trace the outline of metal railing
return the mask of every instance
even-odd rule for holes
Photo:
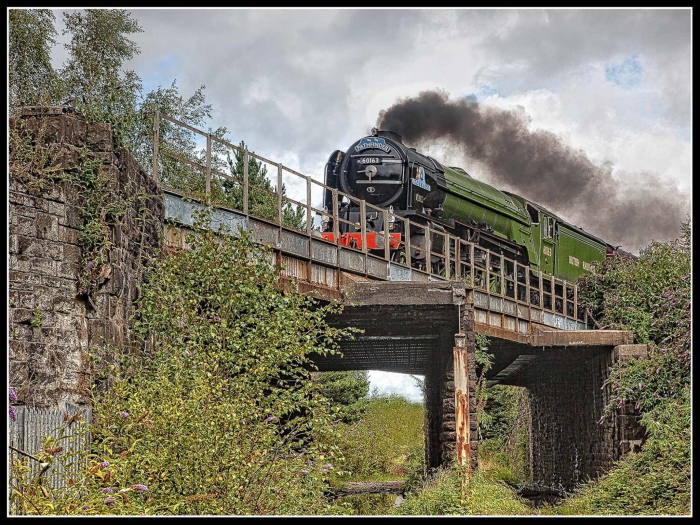
[[[154,146],[153,177],[163,188],[187,197],[193,196],[188,190],[171,186],[159,176],[159,170],[168,170],[161,159],[167,158],[199,171],[204,180],[204,191],[195,196],[220,208],[234,211],[284,230],[303,233],[311,240],[339,245],[341,223],[350,225],[360,232],[360,247],[342,245],[345,249],[421,274],[424,279],[464,280],[478,294],[489,297],[480,301],[475,297],[475,306],[491,310],[500,302],[501,316],[511,315],[540,323],[545,323],[545,313],[573,322],[576,327],[593,326],[586,310],[579,304],[578,285],[549,275],[443,231],[437,231],[324,184],[283,165],[170,117],[156,113],[154,121]],[[206,138],[205,165],[178,155],[159,143],[161,119]],[[243,159],[243,179],[213,168],[213,154],[216,147],[240,153]],[[276,168],[274,191],[249,183],[249,162],[251,158]],[[283,195],[285,175],[301,181],[306,190],[305,202]],[[306,220],[302,226],[285,223],[284,210],[288,204],[304,211]],[[234,202],[218,199],[216,195],[224,180],[240,191],[240,198]],[[330,192],[332,199],[331,209],[320,209],[312,205],[313,189]],[[317,216],[333,221],[332,240],[322,237],[312,224]],[[340,217],[341,199],[359,208],[360,222],[356,223]],[[372,219],[381,216],[383,225],[398,222],[401,239],[392,238],[389,227],[377,232],[372,226]],[[383,250],[367,250],[367,236],[371,233],[384,236]],[[275,204],[274,213],[262,213],[253,203],[262,195]],[[425,245],[411,243],[421,235]],[[504,301],[511,310],[505,313]]]

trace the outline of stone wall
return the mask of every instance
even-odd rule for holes
[[[532,479],[535,484],[557,489],[569,490],[588,479],[594,479],[609,470],[613,463],[635,447],[641,446],[644,430],[639,424],[639,415],[632,405],[624,407],[613,417],[603,418],[604,408],[609,400],[610,390],[604,383],[617,353],[611,348],[589,348],[549,350],[548,361],[528,367],[527,382],[520,385],[528,388],[531,406],[530,460]]]
[[[26,108],[21,117],[10,119],[11,129],[20,131],[24,126],[47,145],[55,145],[62,173],[78,170],[81,148],[86,147],[102,162],[102,167],[115,183],[116,192],[122,197],[133,197],[119,224],[110,228],[109,274],[90,299],[78,295],[78,280],[82,259],[79,236],[84,226],[81,210],[83,203],[76,187],[58,176],[46,181],[42,189],[34,188],[11,171],[9,178],[9,346],[10,383],[26,405],[47,406],[63,401],[79,404],[88,403],[92,369],[91,359],[92,350],[105,342],[117,344],[130,343],[128,321],[144,275],[144,269],[161,245],[164,211],[161,197],[156,185],[128,152],[115,148],[110,124],[88,124],[82,116],[68,107]],[[140,192],[142,199],[134,198]]]

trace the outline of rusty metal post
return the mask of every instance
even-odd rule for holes
[[[470,260],[470,285],[473,289],[475,285],[474,279],[475,271],[474,248],[474,244],[471,242],[469,242]]]
[[[431,260],[432,258],[431,253],[432,247],[431,230],[427,225],[423,227],[425,236],[425,252],[426,270],[429,275],[432,275],[432,264]]]
[[[555,283],[555,279],[552,275],[550,279],[551,311],[556,314],[556,296],[555,289],[556,291]]]
[[[453,280],[462,279],[462,267],[461,256],[462,242],[460,238],[455,238],[455,253],[454,257],[455,263],[455,275],[453,275]]]
[[[448,232],[443,235],[443,250],[444,256],[443,263],[445,267],[445,278],[450,280],[450,260],[449,256],[450,252],[449,247],[450,249],[450,236]]]
[[[243,185],[243,213],[248,216],[249,213],[249,155],[247,145],[244,149]]]
[[[159,121],[160,119],[159,110],[156,110],[154,118],[153,131],[153,172],[152,172],[154,181],[158,183],[158,168],[159,146]]]
[[[211,192],[211,148],[212,144],[211,139],[211,134],[207,134],[206,145],[206,199],[208,204],[210,202]]]
[[[462,333],[455,334],[455,346],[453,350],[455,405],[456,460],[458,465],[470,467],[471,448],[470,445],[470,424],[469,401],[469,379],[468,352],[466,344],[466,335]]]
[[[333,220],[334,238],[334,242],[338,245],[340,239],[339,232],[339,226],[338,195],[338,191],[336,187],[332,191],[332,208]]]
[[[521,265],[525,276],[526,298],[528,309],[528,315],[530,310],[531,305],[530,298],[530,267],[528,266]]]
[[[410,269],[411,267],[412,269],[411,244],[410,227],[410,223],[408,218],[404,218],[404,233],[405,241],[406,259],[406,263]]]
[[[490,267],[491,253],[489,250],[485,250],[486,257],[485,262],[485,286],[487,294],[491,295],[490,280]],[[489,307],[490,305],[490,298],[489,296]]]

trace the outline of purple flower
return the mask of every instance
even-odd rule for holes
[[[113,497],[107,497],[103,502],[105,505],[112,506],[116,504],[116,499]]]
[[[119,414],[121,418],[125,418],[124,419],[129,417],[129,413],[125,411],[123,411]]]
[[[324,465],[324,468],[329,469],[333,468],[333,463],[329,463],[329,464]]]
[[[110,466],[110,462],[106,461],[104,461],[99,464],[101,468],[106,468]]]
[[[642,385],[640,382],[638,385],[639,390],[641,391],[642,389]]]
[[[103,491],[100,491],[104,494],[110,494],[115,492],[115,489],[111,487],[107,487],[101,490]]]
[[[273,421],[277,419],[277,417],[273,415],[269,417],[264,420],[264,423],[267,423]]]
[[[13,388],[9,388],[9,400],[14,403],[17,402],[18,398]]]
[[[309,474],[309,471],[307,470],[302,470],[301,473],[304,474]]]
[[[131,485],[131,488],[136,491],[144,492],[148,491],[148,489],[146,485],[140,484],[133,484],[135,485]]]
[[[11,405],[9,405],[9,417],[14,421],[18,420],[17,419],[17,414],[15,408]]]
[[[95,267],[95,263],[93,261],[89,261],[87,264],[87,268],[89,269],[93,269]]]

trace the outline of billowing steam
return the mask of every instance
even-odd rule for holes
[[[627,176],[624,183],[613,178],[611,164],[596,165],[581,151],[564,144],[561,138],[551,132],[528,130],[528,116],[521,113],[481,105],[470,99],[449,100],[447,93],[438,91],[424,91],[414,98],[404,99],[379,114],[378,128],[400,133],[407,144],[421,148],[437,141],[446,141],[457,149],[470,161],[482,164],[491,176],[490,183],[499,188],[518,194],[549,209],[556,214],[615,245],[634,252],[653,240],[664,241],[678,237],[680,224],[689,212],[689,197],[678,189],[673,182],[661,180],[658,174],[651,172],[636,173],[634,177]]]

